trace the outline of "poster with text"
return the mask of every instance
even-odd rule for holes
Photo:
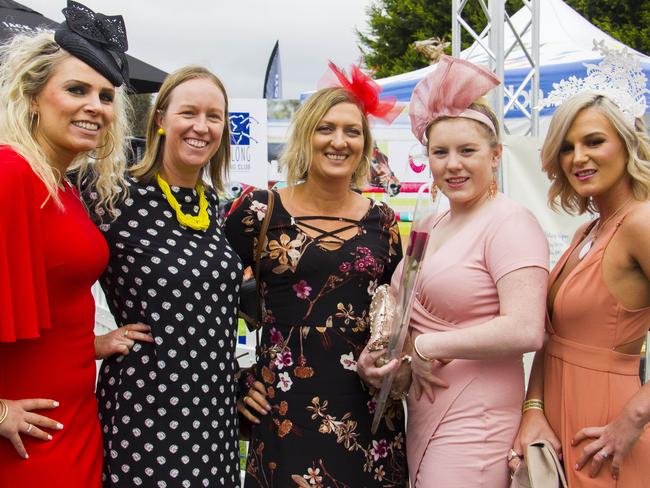
[[[230,99],[229,108],[229,119],[231,138],[231,160],[229,181],[233,183],[237,182],[262,188],[267,188],[269,165],[267,160],[268,152],[267,101],[263,99]]]

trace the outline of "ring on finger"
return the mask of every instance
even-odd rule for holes
[[[601,449],[599,452],[599,456],[600,454],[601,458],[606,459],[609,457],[609,453],[604,449]]]
[[[27,426],[26,433],[28,434],[30,433],[33,427],[33,424],[29,423],[27,423],[28,428]]]
[[[516,458],[521,458],[521,455],[516,452],[513,448],[511,448],[508,453],[507,457],[507,461],[509,462]]]

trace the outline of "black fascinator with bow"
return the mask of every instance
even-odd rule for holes
[[[57,44],[74,56],[83,61],[110,81],[114,86],[118,87],[129,82],[128,65],[125,53],[128,47],[125,24],[122,15],[108,16],[98,13],[75,1],[68,0],[68,6],[62,10],[66,20],[55,32],[54,38]]]

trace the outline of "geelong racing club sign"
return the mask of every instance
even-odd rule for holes
[[[243,183],[261,188],[267,188],[269,166],[267,159],[268,155],[267,140],[267,103],[265,99],[232,99],[230,105],[229,120],[231,136],[231,154],[230,181]]]

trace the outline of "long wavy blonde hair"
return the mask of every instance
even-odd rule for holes
[[[162,85],[149,115],[146,132],[146,148],[142,160],[131,169],[131,173],[144,181],[151,181],[161,169],[166,136],[159,134],[158,129],[157,116],[164,114],[168,107],[174,89],[184,82],[195,79],[207,79],[214,83],[223,94],[225,102],[225,121],[219,148],[203,169],[203,173],[208,175],[214,189],[223,191],[223,183],[227,177],[230,163],[230,132],[228,112],[228,98],[225,87],[219,78],[206,68],[199,66],[191,65],[179,69],[168,75]]]
[[[631,179],[633,194],[637,200],[648,200],[650,196],[650,142],[644,121],[640,118],[635,119],[634,126],[628,122],[618,107],[607,96],[586,92],[577,95],[564,102],[554,113],[541,153],[542,167],[551,182],[548,194],[548,205],[555,210],[560,207],[570,214],[581,214],[588,211],[596,213],[597,209],[592,199],[580,196],[572,187],[562,169],[559,160],[560,151],[569,130],[575,118],[580,111],[593,107],[606,117],[619,136],[625,147],[627,159],[626,170]]]
[[[370,168],[370,159],[373,147],[372,137],[367,118],[363,111],[359,102],[351,92],[343,88],[336,87],[322,89],[312,94],[302,106],[296,111],[287,143],[279,159],[280,165],[287,170],[287,181],[289,185],[293,185],[307,178],[313,155],[312,146],[312,138],[319,122],[331,108],[340,103],[352,103],[358,107],[361,114],[364,144],[361,160],[358,166],[352,175],[351,186],[360,189],[367,183],[367,179]]]
[[[63,176],[59,171],[49,164],[47,156],[34,137],[38,128],[30,109],[32,101],[41,91],[58,65],[70,55],[55,42],[52,33],[19,34],[0,47],[0,144],[8,145],[25,158],[36,175],[42,180],[54,202],[61,206],[57,193],[57,186]],[[89,173],[90,167],[94,168],[90,175],[92,185],[97,189],[99,206],[107,210],[110,216],[114,218],[116,205],[126,188],[123,176],[126,163],[128,124],[127,112],[130,106],[122,87],[116,89],[114,101],[114,119],[104,132],[102,141],[92,155],[79,153],[68,169],[79,169],[79,181]]]

